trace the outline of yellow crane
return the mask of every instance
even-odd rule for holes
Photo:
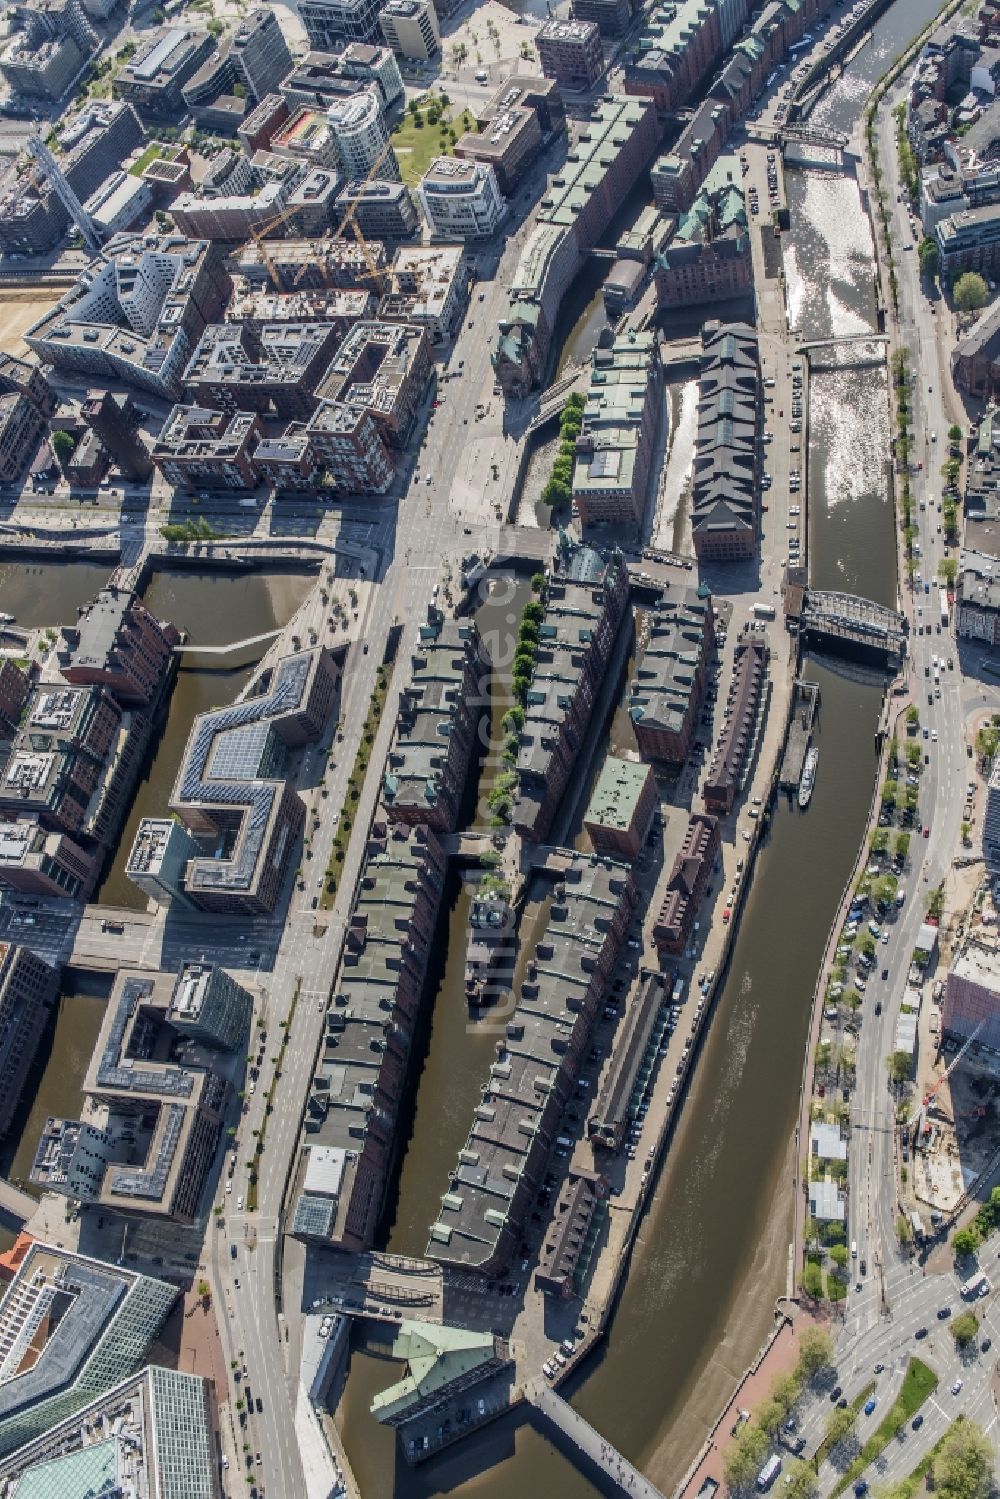
[[[356,219],[356,202],[351,202],[339,227],[330,240],[331,245],[339,242],[350,228],[368,267],[367,273],[359,273],[359,279],[369,279],[377,284],[385,279],[388,273],[386,268],[378,265]],[[362,188],[375,179],[383,163],[393,149],[389,140],[382,149],[372,167],[361,184]],[[293,283],[296,288],[312,262],[305,262],[299,270]],[[326,280],[326,270],[321,261],[321,270]]]

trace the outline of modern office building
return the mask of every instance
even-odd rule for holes
[[[941,220],[935,225],[933,234],[939,253],[939,274],[949,280],[963,272],[973,270],[991,277],[1000,265],[1000,202],[980,207],[964,209]]]
[[[350,43],[371,43],[379,37],[379,0],[301,0],[299,15],[312,47],[328,52],[341,48]]]
[[[943,1037],[948,1036],[959,1042],[969,1040],[975,1032],[976,1046],[993,1053],[1000,1053],[1000,948],[995,930],[979,926],[967,934],[957,954],[953,956],[945,984],[941,1021]]]
[[[0,1368],[0,1454],[5,1456],[44,1435],[109,1391],[141,1367],[179,1293],[176,1287],[112,1264],[40,1242],[28,1243],[13,1280],[0,1301],[0,1325],[4,1330]]]
[[[583,527],[603,523],[640,527],[646,510],[650,461],[659,428],[663,398],[662,363],[656,331],[630,331],[614,340],[609,331],[598,340],[591,358],[591,373],[581,430],[576,440],[571,492]]]
[[[171,410],[153,446],[153,461],[167,483],[191,493],[209,490],[252,492],[261,480],[252,458],[263,433],[260,415],[255,411],[221,411],[197,405],[178,405]]]
[[[37,816],[46,829],[102,840],[112,827],[121,808],[123,763],[129,758],[129,733],[121,709],[103,686],[75,687],[46,684],[34,688],[0,774],[0,811],[9,816]]]
[[[50,105],[62,99],[85,66],[88,55],[71,36],[49,37],[33,42],[29,32],[14,35],[0,54],[0,73],[12,94],[26,100],[40,101]]]
[[[168,672],[171,653],[181,637],[174,625],[154,618],[136,594],[111,582],[78,612],[76,625],[63,627],[57,647],[57,659],[61,677],[77,686],[97,685],[105,688],[125,707],[148,707],[157,699]]]
[[[387,759],[382,791],[386,814],[393,823],[425,824],[441,834],[455,831],[479,721],[483,661],[478,630],[473,620],[447,621],[432,604],[410,663],[410,681],[401,689],[395,734]]]
[[[763,639],[745,639],[737,643],[732,677],[727,698],[725,719],[703,789],[706,810],[721,817],[730,812],[749,769],[762,714],[766,708],[768,647]]]
[[[604,70],[604,59],[600,28],[594,20],[572,20],[550,19],[536,33],[534,41],[544,77],[555,79],[561,88],[573,90],[585,90],[593,86]]]
[[[675,858],[653,930],[654,942],[660,951],[673,955],[683,954],[692,931],[695,919],[717,859],[721,842],[718,819],[711,814],[691,814],[681,848]]]
[[[265,325],[258,342],[242,324],[216,323],[206,327],[184,374],[185,397],[195,406],[234,413],[257,411],[263,416],[308,417],[318,404],[317,387],[328,368],[336,342],[336,330],[323,323]]]
[[[451,1171],[425,1253],[450,1268],[494,1277],[504,1272],[523,1237],[561,1127],[562,1116],[588,1052],[593,1024],[603,1004],[635,904],[635,886],[629,867],[597,856],[565,853],[554,885],[539,873],[535,888],[544,914],[537,941],[516,987],[514,1008],[499,1039],[476,1107],[468,1136]]]
[[[749,559],[757,553],[760,519],[761,434],[763,427],[763,397],[756,330],[747,325],[711,322],[703,325],[697,432],[692,487],[692,535],[696,553],[700,560],[724,561]]]
[[[267,473],[278,483],[288,483],[304,460],[310,472],[315,470],[319,481],[337,494],[383,494],[390,487],[395,471],[395,461],[372,410],[346,402],[322,400],[302,433],[286,433],[284,438],[263,442],[258,447],[255,460],[262,472]],[[303,459],[303,438],[309,457]]]
[[[462,134],[454,148],[455,158],[489,165],[495,173],[501,192],[508,196],[513,195],[528,168],[540,152],[548,132],[543,125],[545,111],[535,106],[544,91],[529,80],[511,79],[498,98],[496,94],[479,121],[480,129]],[[554,82],[539,79],[538,83],[559,94]]]
[[[158,1365],[149,1365],[139,1374],[127,1378],[0,1461],[0,1487],[14,1499],[55,1499],[133,1494],[156,1499],[220,1499],[210,1387],[204,1378]]]
[[[338,195],[337,210],[346,224],[348,214],[366,240],[405,240],[410,238],[418,227],[419,219],[413,195],[409,187],[401,182],[374,179],[347,183]]]
[[[332,707],[340,671],[325,647],[287,655],[253,679],[238,702],[196,717],[169,804],[195,837],[214,849],[214,853],[189,860],[184,877],[184,894],[200,909],[240,915],[266,914],[274,909],[304,821],[304,805],[282,773],[287,749],[299,747],[319,737]]]
[[[173,818],[143,818],[139,824],[126,867],[126,876],[145,896],[160,905],[168,905],[176,901],[182,904],[189,904],[184,888],[184,877],[188,862],[202,852],[197,842],[180,822]]]
[[[96,433],[118,473],[132,481],[143,482],[152,475],[153,466],[149,451],[139,431],[140,418],[138,409],[127,394],[117,395],[109,391],[88,396],[81,406],[81,415],[85,423]]]
[[[629,585],[624,559],[617,550],[606,560],[587,547],[568,547],[560,557],[560,570],[551,577],[546,592],[535,662],[525,700],[523,725],[519,731],[516,763],[517,789],[512,815],[514,825],[522,835],[540,841],[548,834],[568,781],[589,735],[591,714],[627,608]]]
[[[0,740],[11,737],[17,730],[25,703],[30,692],[31,684],[28,674],[10,656],[2,656],[0,660]]]
[[[358,322],[337,351],[316,390],[317,400],[341,404],[356,414],[370,415],[385,444],[395,449],[404,447],[432,373],[431,342],[423,328],[400,324],[377,322]],[[310,434],[319,433],[323,419],[319,411],[309,424]]]
[[[508,309],[501,321],[491,361],[504,394],[520,398],[541,381],[561,299],[582,265],[587,252],[595,245],[642,171],[647,167],[660,137],[654,109],[647,101],[607,94],[596,104],[561,166],[559,176],[551,185],[513,273]]]
[[[84,902],[90,897],[99,873],[101,860],[64,833],[46,830],[36,816],[26,815],[0,823],[0,885],[29,895],[62,896]]]
[[[231,289],[220,250],[208,241],[190,241],[174,233],[155,236],[116,235],[71,291],[26,331],[23,339],[42,362],[63,371],[121,381],[169,401],[179,396],[186,366],[205,326],[219,316]]]
[[[339,51],[310,51],[296,64],[281,86],[281,92],[290,106],[307,105],[324,109],[373,84],[377,85],[384,110],[389,111],[403,102],[404,86],[396,57],[389,47],[361,42],[352,42]]]
[[[710,598],[702,597],[695,588],[677,584],[668,588],[653,610],[646,614],[630,688],[629,712],[639,751],[644,759],[678,765],[687,760],[703,703],[712,637],[712,608]]]
[[[1000,871],[1000,760],[996,760],[992,769],[987,786],[986,802],[982,833],[984,858],[990,871]]]
[[[179,121],[187,114],[187,108],[183,95],[183,87],[215,52],[215,42],[210,32],[181,25],[168,25],[145,34],[132,56],[117,73],[115,85],[118,96],[136,109],[139,115],[167,121]]]
[[[315,166],[335,170],[339,164],[338,152],[332,128],[325,113],[308,106],[299,106],[277,128],[271,136],[267,148],[270,152]]]
[[[441,49],[441,34],[436,9],[431,0],[388,0],[378,15],[383,38],[396,55],[408,59],[427,60],[438,55]]]
[[[652,769],[648,764],[626,760],[609,755],[606,759],[591,796],[584,818],[584,828],[596,852],[625,860],[634,860],[645,842],[657,805],[657,789]]]
[[[392,147],[379,90],[372,86],[330,107],[327,116],[333,135],[342,173],[350,181],[365,180],[374,175],[387,180],[399,179],[398,164]]]
[[[21,1093],[47,1022],[58,984],[58,972],[29,949],[4,941],[0,946],[0,1138],[7,1133],[21,1100]],[[0,843],[7,826],[0,824]]]
[[[82,1091],[90,1106],[87,1121],[50,1119],[42,1131],[30,1178],[42,1188],[120,1212],[189,1223],[196,1219],[202,1192],[220,1138],[230,1083],[207,1059],[191,1050],[195,1042],[207,1051],[244,1049],[248,1044],[252,1006],[250,996],[229,976],[207,964],[187,963],[178,975],[118,970]]]
[[[371,1245],[397,1145],[398,1114],[404,1093],[411,1044],[419,1014],[448,865],[434,832],[425,825],[393,826],[378,821],[373,825],[325,1021],[320,1053],[305,1110],[303,1144],[295,1178],[292,1231],[296,1236],[352,1251]]]
[[[501,194],[494,169],[489,164],[452,157],[438,157],[431,165],[421,181],[418,191],[423,211],[434,237],[445,239],[485,239],[495,234],[506,216],[507,205]]]
[[[217,49],[182,86],[181,92],[185,105],[201,128],[233,133],[258,103],[269,93],[277,88],[292,69],[293,62],[275,13],[271,8],[257,6],[246,13],[229,33],[221,38]]]
[[[571,14],[574,19],[583,22],[592,22],[597,25],[602,36],[609,38],[621,37],[628,30],[636,13],[633,0],[571,0]]]

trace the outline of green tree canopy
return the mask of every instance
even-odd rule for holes
[[[934,1485],[941,1499],[987,1499],[992,1486],[993,1447],[981,1428],[968,1420],[954,1425],[946,1437],[932,1465]]]
[[[979,1327],[978,1319],[973,1311],[969,1310],[955,1318],[951,1324],[951,1329],[956,1345],[960,1348],[964,1348],[974,1341],[977,1335]]]
[[[731,1493],[751,1488],[762,1465],[769,1445],[767,1434],[759,1425],[751,1423],[744,1426],[739,1435],[724,1454],[724,1472],[726,1484]]]
[[[824,1441],[831,1451],[842,1443],[854,1430],[857,1420],[857,1413],[851,1406],[844,1408],[836,1407],[831,1413],[827,1421],[824,1434]]]
[[[899,1086],[909,1080],[912,1069],[912,1058],[906,1051],[896,1051],[887,1058],[886,1063],[891,1081]]]
[[[938,566],[938,571],[939,577],[949,586],[953,586],[956,580],[958,564],[956,559],[948,557],[940,560]]]
[[[940,258],[937,242],[932,238],[924,236],[918,246],[918,255],[921,274],[931,278],[936,277],[939,268]]]
[[[979,1246],[980,1236],[974,1227],[966,1227],[955,1231],[952,1240],[952,1245],[957,1256],[961,1258],[972,1256]]]
[[[820,1328],[807,1325],[799,1336],[798,1371],[803,1379],[810,1379],[823,1370],[832,1368],[834,1348],[832,1339],[829,1334]]]
[[[75,441],[71,434],[60,428],[51,433],[51,445],[57,459],[61,465],[65,465],[69,460],[75,448]]]
[[[954,283],[952,293],[955,305],[960,311],[972,311],[984,307],[989,300],[989,291],[986,281],[979,273],[970,271],[959,276]]]

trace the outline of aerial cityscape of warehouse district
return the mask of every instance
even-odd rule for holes
[[[50,0],[5,0],[0,25],[0,1499],[926,1499],[1000,1496],[1000,0]]]

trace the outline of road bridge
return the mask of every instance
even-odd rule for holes
[[[805,354],[808,360],[810,374],[851,369],[880,368],[885,367],[888,336],[876,333],[864,333],[803,342],[798,345],[798,352]]]
[[[875,656],[889,666],[897,669],[906,652],[906,632],[903,616],[874,601],[850,594],[810,589],[806,596],[801,617],[800,632],[804,638],[833,650],[840,650],[849,655]]]
[[[779,130],[781,141],[828,148],[842,153],[848,144],[849,137],[840,131],[809,125],[786,124]]]
[[[4,1178],[0,1178],[0,1218],[20,1228],[33,1216],[38,1207],[38,1201]]]
[[[338,1254],[336,1263],[323,1277],[323,1295],[312,1310],[333,1312],[356,1318],[397,1318],[416,1312],[422,1320],[439,1322],[443,1319],[444,1279],[441,1267],[429,1261],[414,1260],[383,1253]]]
[[[563,371],[559,378],[550,385],[542,394],[537,412],[526,428],[524,434],[525,438],[536,432],[560,413],[573,389],[585,379],[589,379],[589,367],[573,361]]]
[[[577,1447],[601,1472],[608,1479],[615,1483],[622,1492],[635,1499],[663,1499],[661,1492],[586,1421],[567,1401],[548,1385],[540,1382],[532,1382],[524,1391],[529,1402]]]

